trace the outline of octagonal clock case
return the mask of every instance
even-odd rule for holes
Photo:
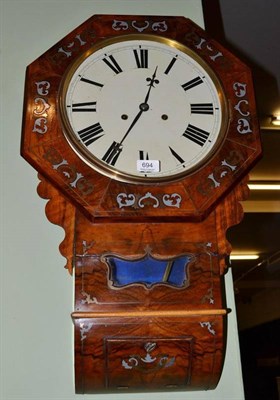
[[[222,287],[225,259],[230,254],[230,246],[226,239],[226,230],[243,218],[239,202],[247,197],[247,174],[261,155],[261,149],[251,73],[247,66],[190,20],[182,17],[146,16],[94,15],[27,67],[21,154],[40,173],[39,195],[49,200],[45,211],[49,220],[63,227],[66,234],[60,248],[70,272],[75,271],[75,309],[72,315],[75,327],[75,376],[77,393],[181,389],[187,390],[212,389],[217,385],[222,369],[225,347],[224,327],[227,313]]]

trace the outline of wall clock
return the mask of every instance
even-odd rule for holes
[[[37,169],[41,181],[38,188],[39,195],[49,200],[46,211],[49,220],[63,227],[66,234],[59,250],[67,259],[66,268],[75,274],[75,307],[72,316],[75,327],[75,376],[77,393],[159,390],[204,390],[216,388],[221,373],[225,349],[226,307],[222,288],[226,257],[230,254],[230,246],[226,239],[226,230],[242,218],[241,202],[247,195],[247,174],[261,154],[261,150],[251,74],[248,67],[191,21],[182,17],[95,15],[64,38],[31,64],[27,69],[22,142],[22,155]]]

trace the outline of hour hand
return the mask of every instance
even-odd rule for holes
[[[108,149],[105,154],[102,158],[102,160],[109,164],[114,166],[121,152],[123,147],[122,144],[114,141]]]

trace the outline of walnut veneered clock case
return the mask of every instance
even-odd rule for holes
[[[45,211],[50,221],[63,227],[66,234],[59,251],[66,257],[69,271],[75,270],[75,309],[72,315],[75,327],[75,376],[77,393],[154,390],[202,390],[215,388],[221,374],[225,349],[226,311],[222,287],[225,259],[231,251],[226,238],[226,229],[242,220],[242,210],[239,202],[247,196],[246,175],[260,156],[261,150],[251,75],[248,67],[191,21],[182,17],[95,15],[64,38],[30,65],[27,69],[23,125],[22,154],[40,173],[39,195],[49,200]]]

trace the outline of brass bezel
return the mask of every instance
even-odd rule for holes
[[[155,35],[145,34],[127,34],[127,35],[112,37],[101,41],[92,46],[91,48],[83,53],[72,63],[63,76],[58,95],[58,109],[64,135],[73,150],[83,162],[98,172],[108,177],[121,182],[139,184],[158,184],[178,181],[193,174],[199,170],[209,162],[221,147],[224,142],[229,122],[229,111],[223,87],[218,77],[209,65],[195,52],[184,44],[180,43],[175,40]],[[127,41],[134,41],[139,41],[144,40],[158,42],[175,48],[191,57],[205,70],[212,80],[220,99],[222,119],[220,130],[216,143],[209,153],[197,164],[193,167],[179,173],[161,177],[142,177],[122,172],[100,160],[91,153],[80,141],[74,132],[67,116],[65,100],[69,84],[77,68],[90,56],[97,51],[112,44]]]

